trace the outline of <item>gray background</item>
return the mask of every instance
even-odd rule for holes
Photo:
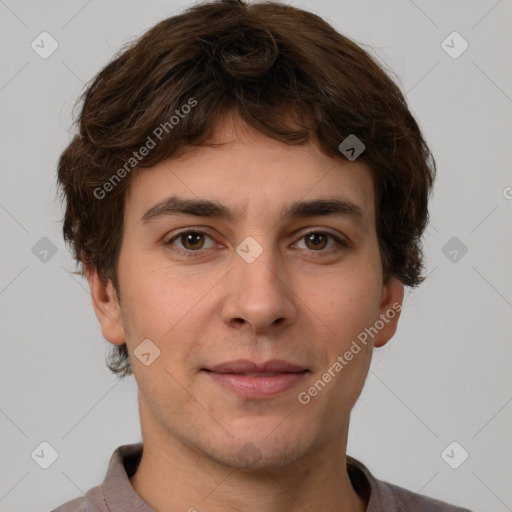
[[[399,77],[401,86],[438,162],[438,174],[425,241],[429,278],[420,288],[406,295],[398,333],[385,348],[376,350],[367,384],[352,416],[348,453],[362,460],[378,478],[482,512],[512,510],[512,343],[512,274],[510,269],[512,214],[511,131],[512,117],[511,48],[512,0],[436,1],[417,0],[369,1],[306,0],[294,4],[323,16],[342,33],[374,48],[375,55]],[[164,1],[140,2],[121,0],[0,1],[1,44],[0,91],[2,147],[0,201],[2,252],[0,287],[2,354],[0,361],[0,511],[46,511],[82,494],[102,481],[112,452],[118,445],[141,441],[134,379],[117,383],[103,361],[111,346],[103,339],[92,309],[86,281],[68,272],[76,270],[61,237],[61,210],[55,198],[56,160],[70,139],[69,131],[73,104],[85,84],[123,44],[191,2]],[[48,59],[42,59],[30,46],[43,30],[49,32],[60,46]],[[58,451],[58,459],[47,469],[42,469],[30,455],[45,440]],[[467,50],[456,59],[447,54],[440,43],[455,30],[470,44]],[[440,454],[455,440],[470,456],[458,469],[451,469]],[[57,252],[44,255],[44,236],[53,243]],[[461,459],[461,447],[448,454],[453,462]],[[452,42],[452,52],[461,48],[460,40]]]

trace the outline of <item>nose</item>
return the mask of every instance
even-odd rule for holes
[[[233,268],[226,277],[225,286],[226,293],[222,311],[223,321],[231,327],[238,328],[249,325],[255,334],[267,333],[278,326],[284,327],[295,322],[297,314],[296,301],[286,270],[285,265],[276,250],[271,249],[269,244],[260,243],[264,250],[252,261],[241,256],[237,253],[234,254]]]

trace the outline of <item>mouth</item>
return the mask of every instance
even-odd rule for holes
[[[234,360],[207,368],[203,368],[202,372],[220,386],[243,398],[266,398],[278,395],[289,389],[304,379],[309,370],[303,366],[297,365],[281,360],[271,360],[261,364],[256,363],[249,360]]]

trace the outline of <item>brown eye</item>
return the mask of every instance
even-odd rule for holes
[[[199,256],[206,250],[212,248],[215,244],[211,236],[201,231],[190,230],[186,231],[182,231],[163,244],[170,247],[173,251],[186,256]],[[210,244],[208,245],[207,239],[210,239]]]
[[[187,232],[180,235],[180,240],[184,248],[189,250],[200,249],[204,246],[204,234],[197,232]]]
[[[333,234],[327,232],[317,231],[311,231],[308,233],[304,234],[296,244],[301,249],[305,249],[311,252],[316,252],[320,255],[327,255],[340,250],[349,248],[349,244]],[[300,247],[301,243],[305,246]]]
[[[307,247],[314,250],[321,250],[325,248],[327,244],[329,236],[324,233],[317,232],[313,233],[307,234],[304,238]]]

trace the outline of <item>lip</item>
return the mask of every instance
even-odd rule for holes
[[[239,359],[219,364],[207,369],[212,372],[220,374],[224,374],[228,373],[233,374],[262,373],[298,373],[307,369],[303,366],[296,365],[286,361],[277,359],[269,360],[263,363],[258,364],[247,359]]]
[[[244,359],[240,359],[223,363],[203,370],[206,375],[219,385],[244,398],[265,398],[278,395],[301,381],[310,370],[303,367],[281,360],[270,360],[260,364]]]

